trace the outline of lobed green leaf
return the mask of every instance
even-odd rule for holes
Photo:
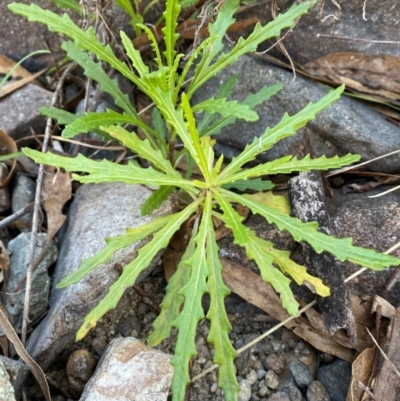
[[[126,165],[121,165],[105,160],[99,162],[87,158],[80,154],[74,158],[60,156],[48,152],[43,153],[27,148],[22,148],[24,154],[33,159],[36,163],[55,166],[63,168],[67,171],[72,172],[76,171],[88,173],[88,175],[82,176],[75,174],[72,175],[73,179],[83,183],[118,182],[124,182],[128,184],[165,185],[180,187],[185,188],[190,192],[195,185],[193,182],[179,178],[160,173],[151,167],[145,169],[138,166],[131,162]]]
[[[370,249],[366,249],[352,245],[352,238],[344,238],[340,239],[330,236],[318,231],[318,226],[316,222],[303,223],[301,220],[294,218],[280,212],[274,208],[258,202],[245,195],[240,195],[220,188],[221,193],[227,201],[228,200],[239,203],[250,208],[253,213],[261,215],[270,223],[276,224],[279,229],[287,231],[293,236],[296,241],[304,241],[311,245],[318,253],[325,251],[329,252],[342,261],[346,260],[369,268],[375,270],[382,270],[387,267],[392,266],[398,266],[400,263],[400,259],[396,257],[380,253]]]
[[[196,211],[203,199],[199,198],[182,211],[168,217],[167,222],[163,227],[153,234],[152,240],[139,249],[137,257],[130,263],[124,267],[122,274],[119,278],[110,288],[108,293],[99,303],[85,318],[83,323],[76,334],[77,341],[81,340],[105,313],[116,307],[118,302],[124,293],[126,289],[134,285],[136,280],[140,273],[148,267],[159,252],[167,246],[172,236],[189,217]]]
[[[190,277],[187,283],[178,293],[184,297],[184,305],[179,315],[173,323],[178,330],[178,335],[174,355],[170,362],[174,367],[174,374],[172,386],[173,396],[173,401],[180,401],[184,399],[185,389],[190,380],[189,371],[189,361],[196,354],[195,339],[197,323],[204,317],[204,312],[202,304],[202,297],[208,290],[206,281],[208,276],[207,256],[206,252],[207,234],[213,227],[209,216],[212,212],[212,198],[208,191],[206,199],[199,229],[195,237],[191,239],[195,244],[195,250],[189,259],[182,262],[190,266]]]
[[[298,311],[298,304],[294,297],[290,287],[290,280],[279,270],[273,266],[275,259],[270,251],[272,243],[257,237],[254,232],[241,223],[242,218],[232,207],[222,194],[215,190],[214,195],[224,213],[221,217],[225,225],[231,229],[234,237],[235,243],[240,246],[244,247],[249,258],[254,260],[260,270],[262,278],[267,282],[280,294],[281,300],[283,305],[291,315],[297,315]]]
[[[53,107],[40,107],[39,110],[41,114],[51,118],[57,121],[58,124],[63,125],[69,124],[78,119],[81,115],[74,114],[64,110]]]
[[[142,240],[161,228],[167,224],[170,216],[159,218],[145,225],[135,228],[129,228],[126,230],[126,234],[106,239],[106,247],[95,255],[83,261],[79,268],[64,278],[57,284],[57,288],[63,288],[69,285],[78,283],[80,280],[94,269],[101,264],[107,263],[111,258],[114,253],[123,248],[127,247],[136,241]]]
[[[328,158],[324,155],[318,158],[311,159],[310,155],[307,155],[303,158],[299,160],[297,157],[285,156],[279,159],[259,165],[253,168],[243,170],[233,175],[221,183],[224,183],[239,180],[246,180],[253,177],[257,177],[265,175],[280,174],[286,174],[296,172],[315,170],[327,170],[333,168],[339,168],[343,166],[346,166],[359,160],[362,156],[358,155],[349,154],[342,157],[336,156]]]
[[[210,307],[206,317],[210,322],[210,332],[206,340],[214,346],[214,363],[219,364],[219,376],[218,381],[219,387],[223,389],[226,400],[235,400],[239,391],[239,386],[237,382],[233,361],[236,356],[236,352],[230,341],[229,334],[232,328],[225,309],[224,298],[231,293],[223,281],[222,274],[222,266],[219,259],[218,248],[211,218],[211,212],[202,218],[210,219],[209,226],[212,228],[207,232],[206,247],[208,271],[208,277],[207,284],[210,297]]]
[[[121,91],[116,80],[113,80],[109,77],[100,64],[93,61],[90,56],[73,43],[69,41],[63,43],[62,47],[67,53],[68,57],[77,62],[84,70],[86,77],[90,78],[99,83],[102,92],[109,94],[114,100],[116,105],[126,112],[127,114],[140,120],[136,110],[131,103],[128,96]],[[145,125],[143,121],[141,125]]]
[[[143,203],[140,209],[141,214],[143,215],[147,215],[151,214],[154,210],[158,209],[164,201],[168,199],[168,197],[172,192],[174,189],[174,187],[168,186],[163,186],[161,187],[155,191],[153,191],[149,198],[146,199]]]
[[[236,101],[227,101],[226,98],[214,99],[215,98],[210,98],[200,103],[199,103],[192,107],[193,112],[201,112],[205,111],[210,112],[217,113],[224,117],[231,118],[238,118],[242,119],[246,121],[255,121],[259,119],[258,115],[255,111],[251,110],[249,106],[240,103]]]
[[[324,109],[339,98],[344,89],[344,84],[336,89],[328,92],[325,96],[315,103],[311,102],[299,112],[290,117],[286,112],[282,119],[275,127],[267,129],[259,138],[255,138],[253,142],[247,146],[237,157],[233,158],[231,162],[221,173],[218,181],[222,184],[230,177],[241,169],[244,164],[254,160],[257,155],[267,150],[280,140],[287,137],[294,135],[298,129],[302,127],[309,121],[315,118],[316,114]]]
[[[235,189],[243,192],[247,190],[261,191],[265,191],[270,190],[274,188],[274,184],[272,182],[267,180],[264,181],[260,178],[250,180],[250,179],[239,180],[221,185],[222,188],[227,189]]]

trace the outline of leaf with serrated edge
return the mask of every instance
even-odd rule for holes
[[[215,94],[215,99],[228,98],[231,94],[238,79],[238,74],[235,74],[231,76],[230,75],[229,79],[220,86],[216,95]],[[200,134],[207,128],[216,117],[212,110],[211,112],[205,112],[202,120],[198,122],[197,127]],[[254,109],[251,106],[250,109]],[[234,117],[233,120],[237,120]]]
[[[179,36],[176,32],[178,18],[181,9],[178,0],[168,0],[166,6],[166,10],[163,14],[166,22],[165,27],[161,30],[164,34],[164,41],[166,49],[164,53],[166,58],[168,67],[172,69],[176,52],[175,49],[175,44]]]
[[[305,280],[313,286],[316,293],[322,297],[326,297],[330,295],[330,291],[329,287],[325,286],[320,278],[315,277],[308,274],[305,266],[300,265],[296,263],[290,259],[290,252],[286,251],[278,250],[274,248],[272,243],[269,242],[270,249],[269,252],[275,257],[274,262],[279,266],[282,271],[291,276],[298,285],[303,285]]]
[[[250,169],[244,170],[233,175],[227,180],[230,181],[235,179],[247,180],[248,178],[274,174],[286,174],[296,172],[315,170],[325,170],[343,167],[358,161],[362,157],[359,155],[348,154],[342,157],[336,156],[327,159],[325,155],[318,158],[312,159],[307,155],[303,158],[299,160],[295,157],[290,159],[290,158],[286,156],[280,159],[265,163]]]
[[[61,125],[65,125],[71,123],[82,116],[82,115],[78,114],[74,114],[64,110],[53,107],[40,107],[39,110],[40,113],[57,121],[57,123]]]
[[[29,21],[45,23],[50,31],[62,33],[72,39],[80,49],[84,49],[95,54],[101,60],[106,62],[122,74],[147,93],[146,86],[137,76],[130,71],[126,64],[120,61],[114,54],[110,46],[103,46],[97,39],[94,29],[91,27],[86,31],[81,30],[71,19],[66,13],[61,17],[54,13],[48,10],[44,10],[33,3],[29,6],[22,4],[13,3],[8,5],[9,9],[16,14],[26,17]]]
[[[245,40],[242,36],[231,51],[221,55],[213,65],[209,66],[210,58],[215,56],[214,52],[210,50],[210,56],[207,56],[208,63],[202,61],[196,70],[192,84],[188,91],[189,98],[201,86],[220,71],[237,61],[244,54],[256,51],[259,44],[271,38],[279,35],[282,29],[293,26],[298,18],[315,5],[316,0],[313,0],[308,2],[304,2],[298,5],[292,6],[288,11],[283,14],[279,14],[275,19],[263,27],[258,22],[251,34]],[[214,35],[210,27],[210,36]],[[234,1],[229,1],[224,4],[230,3]]]
[[[158,172],[151,167],[144,169],[132,163],[125,165],[118,165],[107,160],[103,160],[99,162],[87,158],[80,154],[74,158],[64,157],[47,152],[43,153],[27,148],[22,148],[23,153],[40,164],[50,165],[63,168],[70,172],[77,171],[89,173],[89,175],[81,176],[73,173],[72,178],[80,182],[85,183],[116,182],[124,182],[128,184],[167,185],[179,187],[186,189],[190,193],[195,185],[194,182],[175,177]]]
[[[259,119],[258,115],[255,111],[251,110],[249,106],[241,104],[237,101],[227,101],[226,98],[218,99],[210,98],[200,103],[199,103],[192,107],[193,112],[202,112],[204,111],[217,113],[224,117],[231,117],[238,118],[242,119],[246,121],[255,121]]]
[[[175,348],[175,352],[170,362],[174,367],[174,374],[172,386],[173,396],[173,401],[179,401],[183,400],[186,386],[190,380],[188,364],[191,358],[196,354],[195,339],[197,323],[204,317],[204,313],[202,303],[203,294],[207,292],[207,286],[206,282],[208,274],[207,258],[206,253],[206,242],[208,230],[213,230],[212,222],[210,225],[209,213],[211,215],[212,199],[208,191],[206,199],[199,229],[195,237],[190,240],[195,242],[196,248],[191,257],[183,262],[189,264],[191,270],[189,280],[179,293],[185,298],[184,305],[179,315],[173,324],[178,330],[178,335]]]
[[[86,316],[82,325],[79,329],[76,336],[77,341],[81,340],[105,313],[116,307],[118,302],[124,293],[126,289],[134,285],[137,278],[142,271],[148,267],[159,252],[167,246],[172,236],[189,217],[196,211],[203,199],[199,198],[182,211],[173,215],[169,216],[167,224],[154,234],[152,240],[138,250],[138,255],[132,262],[125,266],[121,275],[116,282],[112,284],[107,294],[90,313]]]
[[[155,346],[161,343],[165,339],[169,337],[173,322],[178,316],[182,305],[184,301],[184,297],[179,292],[187,283],[189,279],[191,270],[190,265],[184,262],[192,257],[195,250],[195,245],[194,241],[190,241],[175,272],[170,279],[166,288],[166,293],[160,306],[161,311],[159,315],[155,320],[153,324],[154,329],[152,333],[148,336],[147,341],[150,346]]]
[[[223,188],[226,189],[234,188],[240,191],[252,190],[257,191],[263,191],[270,190],[274,188],[274,184],[270,181],[266,181],[268,180],[263,181],[260,177],[256,179],[250,180],[238,180],[231,183],[228,183],[220,186]]]
[[[220,189],[220,193],[228,200],[239,203],[250,208],[253,213],[261,215],[270,223],[275,223],[279,230],[288,231],[294,238],[297,242],[304,241],[311,245],[318,253],[325,251],[329,252],[342,261],[346,260],[369,268],[375,270],[382,270],[386,267],[400,265],[400,259],[392,256],[376,252],[374,250],[353,246],[351,238],[345,238],[339,239],[322,233],[317,230],[318,226],[316,222],[303,223],[298,219],[294,218],[282,213],[275,209],[255,201],[244,195],[239,195],[232,192]]]
[[[242,218],[232,207],[216,189],[214,195],[224,213],[223,216],[220,217],[226,226],[231,229],[234,237],[235,243],[240,246],[244,247],[249,258],[254,260],[260,270],[262,278],[272,286],[280,295],[282,304],[291,315],[296,315],[298,311],[298,304],[294,297],[290,287],[290,280],[283,273],[273,266],[274,261],[274,257],[270,254],[267,242],[257,237],[254,232],[242,224]]]
[[[309,121],[314,119],[317,113],[323,110],[339,98],[344,89],[343,85],[336,89],[328,92],[325,96],[315,103],[311,102],[299,112],[292,116],[290,116],[286,113],[280,122],[272,128],[268,128],[259,138],[255,138],[253,142],[245,147],[245,148],[237,157],[233,158],[231,162],[221,173],[218,178],[218,183],[223,183],[229,177],[239,171],[244,164],[255,159],[257,155],[267,150],[280,140],[287,137],[294,135],[298,129],[302,127]]]
[[[154,148],[147,139],[142,140],[134,133],[130,133],[120,126],[113,126],[102,129],[111,136],[116,139],[129,149],[151,163],[157,168],[170,175],[177,178],[181,178],[179,172],[174,169],[169,160],[166,159],[160,150]]]
[[[252,109],[268,100],[282,88],[282,84],[276,84],[269,87],[266,86],[261,88],[257,93],[248,95],[241,103],[243,105],[247,105],[251,109]],[[199,131],[201,134],[201,136],[206,135],[210,136],[220,134],[221,129],[228,125],[235,124],[236,118],[234,117],[222,117],[215,122],[209,127],[206,129],[202,128],[201,130],[199,124]],[[200,122],[203,123],[203,121]]]
[[[145,238],[161,228],[168,222],[169,216],[165,217],[159,218],[148,224],[135,228],[128,228],[125,234],[123,235],[106,239],[106,247],[104,248],[94,256],[84,260],[81,264],[79,268],[64,278],[57,284],[57,288],[63,288],[69,285],[78,283],[80,280],[95,268],[101,264],[107,263],[115,252],[132,244],[133,242],[141,240]]]
[[[182,108],[185,114],[188,123],[189,133],[190,138],[189,139],[191,145],[188,149],[191,155],[196,162],[199,168],[206,180],[210,178],[209,160],[206,159],[204,146],[203,148],[200,142],[199,137],[196,126],[196,122],[193,115],[192,109],[190,105],[189,101],[185,93],[182,93]]]
[[[114,100],[115,104],[127,113],[132,116],[140,119],[135,108],[132,105],[128,96],[121,91],[116,80],[112,80],[107,74],[99,63],[94,62],[87,53],[79,49],[74,43],[68,41],[63,43],[62,48],[66,51],[68,56],[79,64],[84,70],[85,76],[92,79],[100,84],[101,91],[110,95]]]
[[[168,197],[174,189],[174,187],[167,186],[163,186],[151,193],[150,197],[145,200],[142,205],[140,209],[141,215],[147,215],[151,214],[154,210],[158,209],[164,201],[168,199]]]
[[[101,126],[107,127],[107,126],[115,124],[131,124],[139,127],[150,133],[154,133],[154,131],[144,123],[142,121],[139,117],[137,118],[127,114],[121,114],[112,110],[109,109],[105,112],[90,112],[68,124],[62,132],[62,136],[65,138],[72,138],[78,134],[90,132],[92,130]]]
[[[139,74],[141,78],[149,74],[150,70],[148,66],[143,62],[140,51],[139,51],[134,47],[132,42],[126,34],[122,31],[120,33],[121,39],[128,56],[131,60],[134,68],[136,69]]]
[[[210,229],[207,233],[207,263],[209,273],[207,282],[208,290],[210,297],[210,307],[206,317],[210,322],[210,330],[207,341],[213,345],[215,351],[213,362],[219,365],[219,376],[218,381],[219,387],[223,389],[226,400],[232,400],[236,399],[239,389],[237,381],[233,361],[236,356],[236,352],[231,343],[228,335],[232,328],[228,319],[224,303],[224,298],[231,293],[223,281],[222,276],[222,266],[219,259],[217,243],[214,230]],[[211,213],[203,218],[211,219]],[[208,225],[212,227],[212,220]]]
[[[231,0],[229,1],[225,1],[219,9],[217,14],[215,22],[208,25],[211,40],[209,45],[205,49],[202,54],[202,58],[196,67],[193,79],[188,90],[188,97],[191,98],[199,85],[197,85],[199,78],[207,72],[212,61],[224,47],[222,42],[228,29],[236,20],[232,17],[237,10],[239,5],[239,0]]]

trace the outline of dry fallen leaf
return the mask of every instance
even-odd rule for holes
[[[17,146],[13,139],[6,134],[6,132],[1,129],[0,130],[0,154],[6,154],[15,153],[18,151]],[[11,167],[7,176],[4,180],[5,181],[0,182],[0,189],[4,188],[6,186],[10,180],[14,172],[15,167],[16,167],[17,160],[18,159],[14,158],[11,163]]]
[[[51,240],[62,226],[66,218],[66,216],[62,214],[62,210],[65,204],[71,197],[72,192],[71,183],[71,177],[70,173],[64,173],[52,167],[46,167],[44,176],[42,197],[48,220],[48,234],[47,241]]]
[[[5,85],[0,88],[0,98],[1,98],[9,94],[22,87],[30,82],[34,81],[35,79],[46,71],[46,69],[42,70],[29,76],[30,77],[23,78],[19,80],[13,81]]]
[[[24,347],[11,324],[7,317],[7,313],[6,309],[3,304],[0,303],[0,325],[8,339],[10,341],[13,343],[16,351],[19,356],[25,363],[27,365],[38,382],[46,400],[47,401],[51,401],[51,397],[48,385],[44,374],[42,370],[39,366],[30,356],[27,352]]]
[[[389,102],[399,104],[400,92],[400,57],[384,55],[371,55],[360,53],[335,53],[321,57],[306,64],[302,67],[306,72],[316,78],[327,78],[337,84],[346,84],[346,87],[361,93],[370,94]]]

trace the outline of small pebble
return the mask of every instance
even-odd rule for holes
[[[301,392],[297,386],[295,385],[293,381],[291,381],[284,387],[283,391],[284,391],[288,394],[291,401],[304,401],[304,399]]]
[[[85,349],[80,349],[73,352],[70,356],[67,363],[66,370],[68,380],[69,384],[69,388],[71,395],[75,398],[79,398],[86,384],[89,380],[93,374],[96,364],[96,360],[90,352]]]
[[[253,370],[252,369],[246,377],[246,379],[252,386],[255,382],[256,384],[257,379],[257,375],[255,371]]]
[[[106,347],[107,345],[107,340],[106,336],[103,335],[103,336],[96,337],[93,339],[91,344],[93,349],[97,354],[101,355]]]
[[[198,364],[200,365],[204,365],[207,361],[204,357],[200,357],[197,361]]]
[[[249,401],[251,397],[251,387],[250,383],[246,380],[244,380],[240,382],[240,390],[238,394],[238,401]]]
[[[321,382],[317,381],[313,381],[309,386],[307,389],[306,397],[307,401],[331,401],[330,397],[326,389]]]
[[[210,389],[210,393],[215,393],[218,387],[217,383],[215,382],[211,385]]]
[[[288,393],[282,392],[278,392],[272,395],[268,398],[268,401],[291,401],[291,400],[287,394]]]
[[[271,339],[270,342],[271,345],[274,352],[278,352],[280,351],[282,347],[282,343],[279,341],[275,339]]]
[[[278,388],[279,384],[279,380],[278,376],[274,371],[270,370],[269,369],[266,373],[264,381],[265,385],[269,388],[275,390]]]
[[[257,378],[258,380],[262,380],[265,376],[266,372],[264,369],[258,369],[256,372]]]
[[[262,398],[263,397],[270,394],[272,392],[267,388],[269,387],[263,386],[259,389],[259,394]]]
[[[280,374],[283,370],[285,366],[284,362],[283,362],[277,354],[270,354],[266,359],[266,368],[269,369],[273,370],[275,373]]]
[[[309,368],[303,363],[297,359],[293,359],[289,364],[289,368],[296,383],[300,388],[303,388],[308,386],[312,383],[313,379],[312,373],[311,372]]]

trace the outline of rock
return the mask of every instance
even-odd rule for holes
[[[337,8],[333,2],[324,2],[322,18],[332,15],[320,23],[318,5],[309,13],[301,17],[291,33],[283,41],[285,47],[294,60],[304,62],[324,55],[341,52],[352,52],[367,53],[372,55],[383,54],[398,56],[398,48],[392,43],[373,43],[377,40],[389,40],[394,41],[399,40],[399,35],[396,29],[400,16],[400,10],[396,7],[392,7],[391,3],[383,3],[378,0],[370,0],[366,3],[362,0],[354,0],[350,2],[340,2],[341,10]],[[282,12],[294,3],[289,0],[279,1],[279,7]],[[269,13],[270,7],[265,7],[265,12]],[[304,60],[299,60],[299,55],[304,55]],[[365,5],[365,20],[362,14]],[[343,37],[351,39],[344,41]],[[317,36],[319,35],[326,35],[329,37]],[[336,15],[337,19],[331,16]]]
[[[6,307],[14,317],[14,326],[21,329],[22,323],[22,318],[25,293],[26,265],[27,266],[31,235],[30,231],[20,234],[9,243],[8,248],[10,255],[10,263],[9,276],[7,282],[7,286],[8,294],[2,296],[2,301]],[[45,312],[47,308],[50,283],[50,278],[47,271],[50,266],[57,260],[57,248],[53,240],[51,241],[46,250],[43,259],[33,273],[32,278],[32,284],[29,319],[33,320]],[[38,258],[46,244],[47,234],[43,233],[38,233],[36,242],[35,255],[35,259]]]
[[[288,394],[291,401],[303,401],[304,399],[298,387],[294,384],[293,379],[291,379],[284,387],[282,390]]]
[[[240,384],[240,390],[238,394],[238,401],[249,401],[251,397],[251,383],[246,380],[242,380],[239,384]]]
[[[36,184],[33,180],[26,176],[21,174],[16,174],[13,187],[11,204],[12,208],[12,212],[14,213],[25,207],[28,204],[34,201],[35,198]],[[21,228],[21,231],[30,231],[31,229],[33,214],[33,210],[20,217],[19,220],[27,226]]]
[[[137,185],[129,185],[121,183],[86,185],[80,187],[77,192],[68,215],[68,226],[66,230],[54,276],[54,283],[58,283],[63,278],[79,267],[81,261],[94,255],[105,247],[105,238],[124,234],[127,227],[137,227],[150,222],[156,217],[168,215],[174,211],[174,205],[169,201],[164,202],[160,209],[151,216],[140,216],[140,206],[151,193],[147,188]],[[135,257],[139,244],[135,243],[130,246],[117,252],[107,264],[102,264],[76,284],[62,289],[53,288],[51,294],[51,307],[46,317],[32,334],[28,346],[29,352],[45,370],[56,356],[72,344],[77,330],[90,310],[108,293],[109,286],[120,276],[114,268],[115,265],[125,266]],[[144,279],[152,270],[158,260],[156,260],[140,274],[137,283]]]
[[[308,386],[306,395],[307,401],[331,401],[331,399],[326,389],[322,384],[322,383],[318,381],[314,381]]]
[[[235,64],[224,70],[204,85],[193,98],[196,103],[215,95],[216,89],[232,75],[238,74],[239,78],[232,95],[232,99],[243,100],[248,94],[258,92],[261,87],[281,83],[284,87],[266,103],[256,108],[260,119],[254,123],[248,123],[238,119],[235,124],[226,127],[215,137],[219,145],[215,148],[230,158],[238,154],[246,145],[265,132],[266,128],[275,126],[287,111],[291,116],[298,112],[311,101],[315,102],[324,96],[328,90],[325,86],[313,81],[297,76],[295,80],[292,73],[279,68],[251,56],[243,56]],[[270,161],[289,154],[302,156],[304,149],[303,133],[306,132],[317,156],[325,155],[330,156],[352,153],[361,154],[363,160],[368,160],[400,148],[400,129],[375,111],[354,99],[342,95],[341,99],[319,114],[315,120],[308,123],[306,128],[300,130],[293,136],[281,140],[269,150],[258,157],[260,161]],[[400,154],[368,164],[367,169],[389,173],[399,171]]]
[[[0,362],[0,399],[3,401],[16,401],[14,389],[10,381],[10,377],[1,359]]]
[[[121,321],[119,325],[119,331],[124,337],[133,336],[131,333],[133,332],[131,331],[137,331],[135,332],[140,333],[141,329],[141,325],[137,317],[135,316],[128,316],[128,317]]]
[[[172,380],[173,368],[170,364],[170,356],[159,351],[149,348],[139,341],[133,338],[119,338],[113,340],[107,348],[99,362],[96,371],[86,386],[80,401],[166,401]]]
[[[280,374],[283,370],[285,366],[284,361],[276,354],[272,354],[267,356],[265,363],[266,368],[271,370],[278,374]]]
[[[10,381],[15,393],[15,398],[17,401],[21,398],[23,386],[24,381],[30,369],[21,361],[14,360],[4,356],[0,356],[0,361],[2,369],[4,367],[7,372],[9,376]],[[1,389],[4,385],[0,385]]]
[[[46,121],[45,117],[40,114],[38,109],[43,106],[50,106],[53,94],[37,85],[30,83],[0,99],[0,127],[5,130],[7,134],[15,140],[24,137],[32,135],[31,128],[37,133],[41,133],[45,130]]]
[[[374,198],[369,197],[380,193],[389,188],[382,189],[378,189],[368,192],[368,196],[362,193],[352,193],[345,195],[341,194],[339,190],[334,191],[334,197],[326,200],[327,210],[336,229],[338,237],[351,237],[355,245],[371,248],[381,252],[385,251],[397,243],[400,236],[400,226],[391,223],[400,217],[400,193],[396,191],[382,197]],[[380,272],[369,270],[347,283],[352,290],[366,295],[378,295],[382,296],[394,305],[398,305],[400,301],[399,283],[387,293],[385,285],[393,269],[387,269]],[[345,277],[355,272],[360,267],[349,263],[344,263]],[[399,248],[390,254],[399,257],[400,252]]]
[[[270,370],[268,370],[265,376],[264,384],[270,389],[275,390],[278,388],[279,384],[279,380],[278,376],[274,371]]]
[[[296,383],[300,388],[303,388],[308,386],[312,383],[313,379],[312,373],[311,372],[307,366],[296,358],[289,363],[289,368]]]
[[[70,393],[72,397],[78,399],[81,395],[83,391],[86,384],[92,376],[96,366],[97,361],[90,352],[85,349],[81,349],[73,352],[70,356],[67,363],[66,370],[69,386]]]
[[[257,375],[255,371],[256,370],[251,370],[247,376],[246,375],[246,379],[250,384],[251,385],[252,385],[257,382]]]
[[[283,392],[278,392],[272,395],[268,398],[268,401],[291,401],[287,393]]]
[[[106,347],[107,345],[107,340],[106,336],[102,335],[104,336],[95,337],[92,342],[91,344],[95,352],[99,355],[101,355]]]
[[[10,201],[10,196],[8,186],[4,188],[0,189],[0,212],[3,212],[9,209],[11,204]],[[0,183],[4,182],[8,174],[8,168],[6,164],[4,163],[0,163]]]
[[[317,378],[319,382],[321,382],[327,391],[330,397],[331,401],[342,401],[346,399],[347,394],[350,383],[351,377],[351,364],[345,361],[338,359],[327,365],[323,365],[319,368]]]

